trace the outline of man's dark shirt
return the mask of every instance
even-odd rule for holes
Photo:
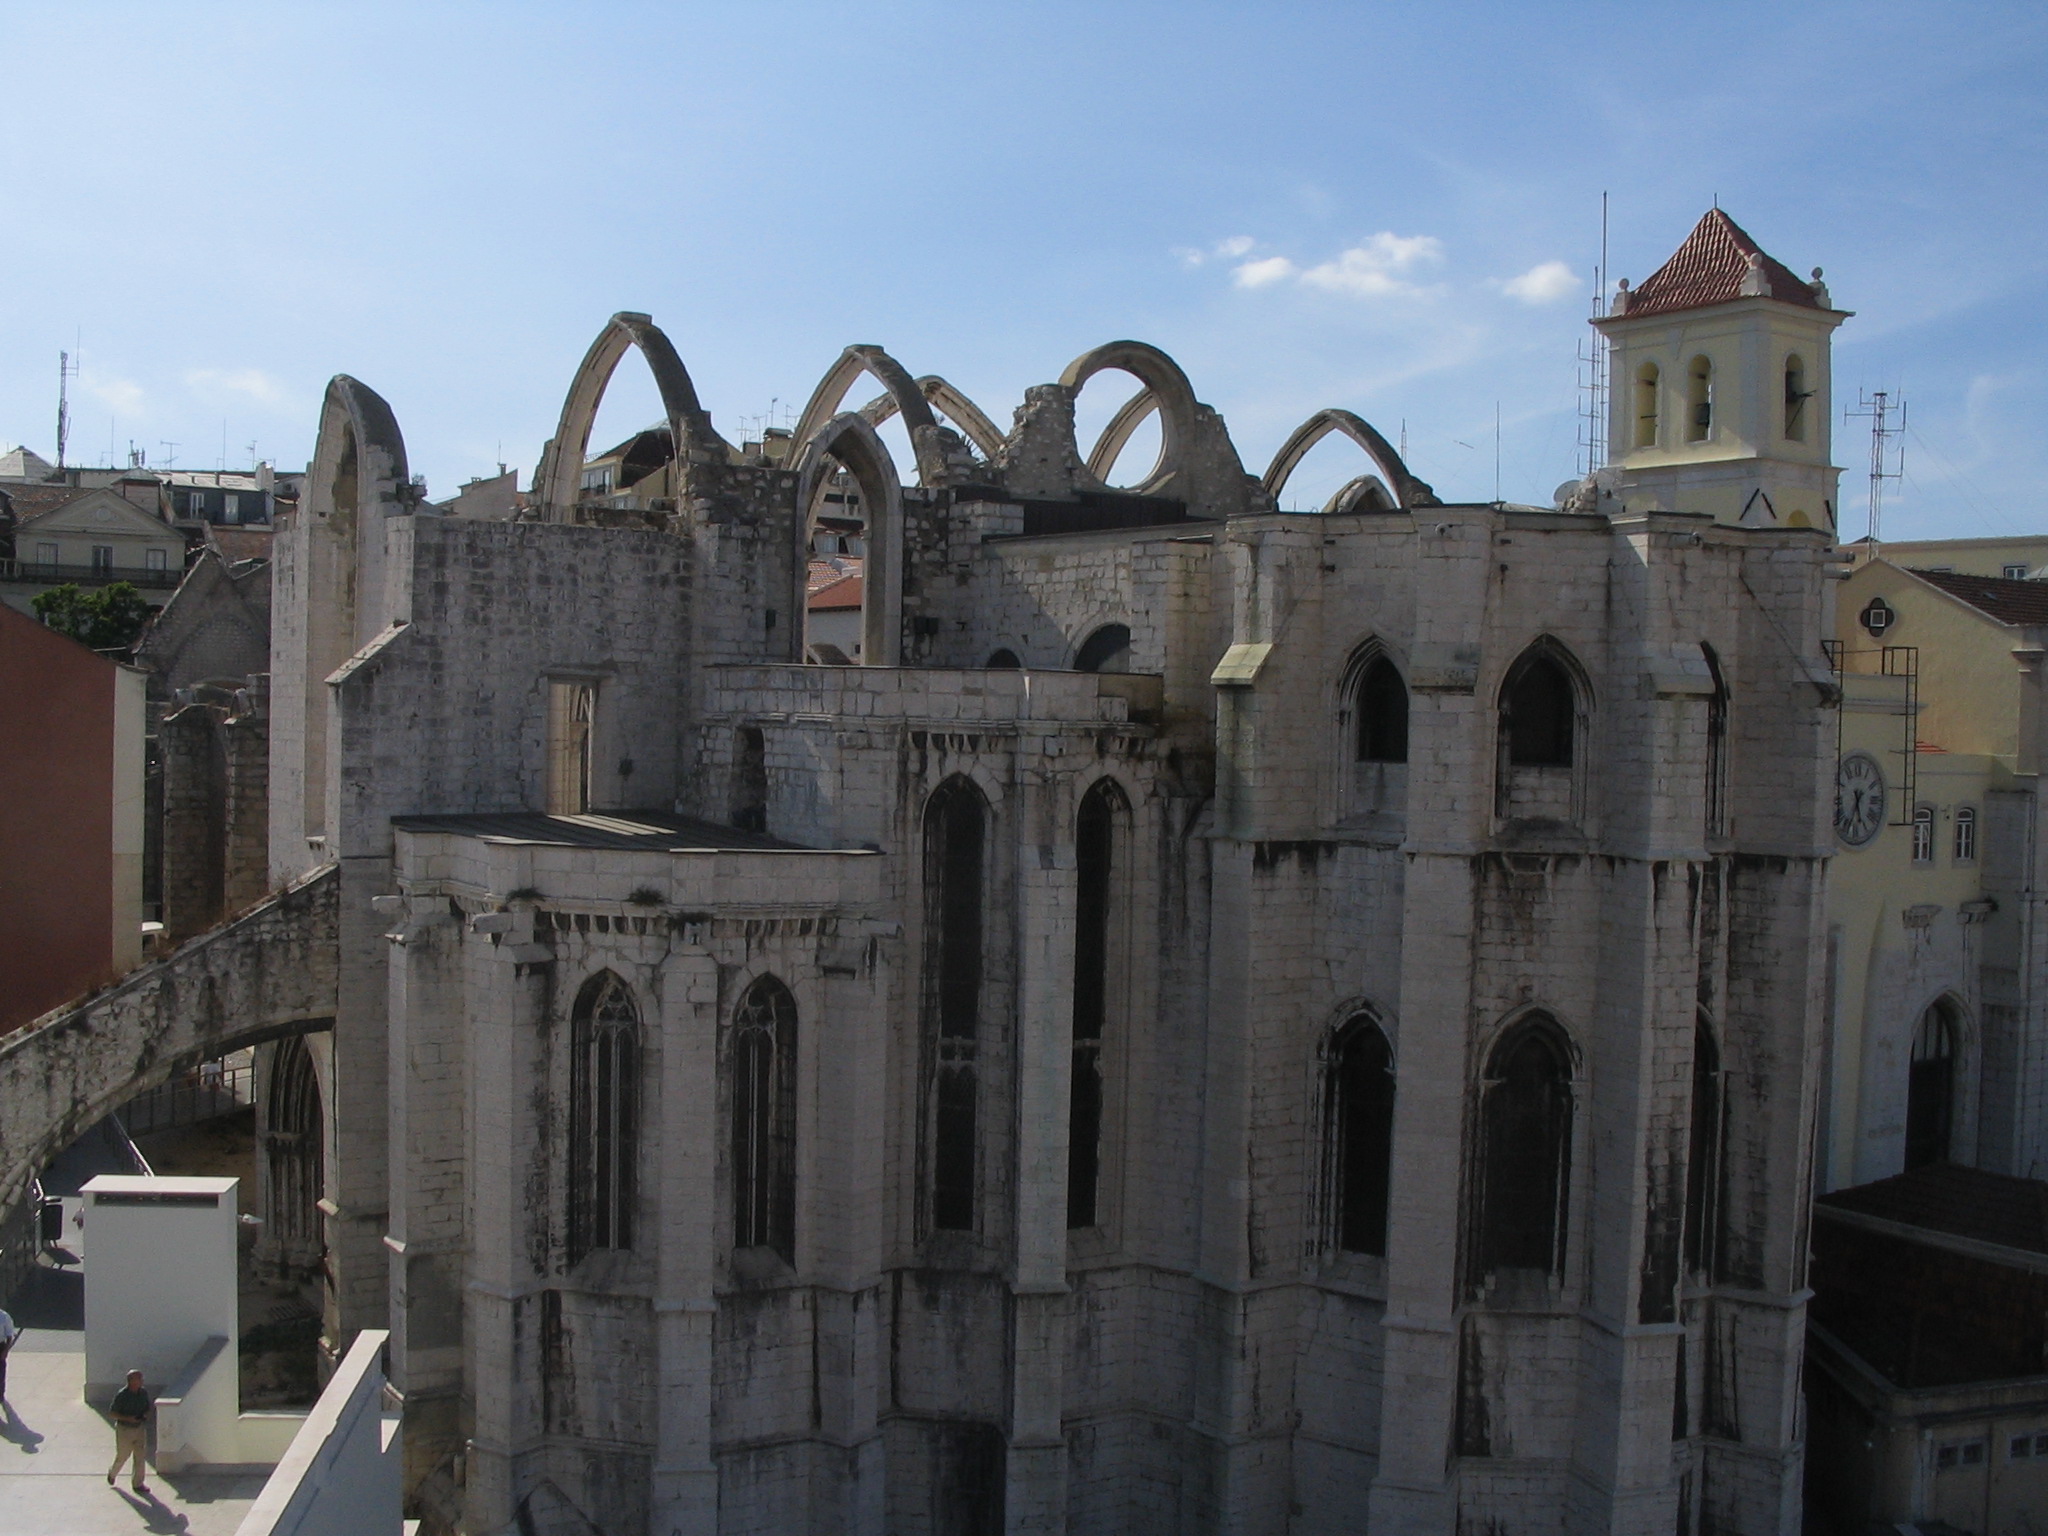
[[[145,1390],[124,1387],[115,1395],[110,1406],[110,1413],[118,1420],[123,1419],[145,1421],[152,1407],[152,1400]]]

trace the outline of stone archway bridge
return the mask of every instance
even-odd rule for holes
[[[0,1038],[0,1224],[16,1212],[34,1175],[77,1136],[132,1097],[205,1060],[260,1042],[331,1025],[336,1011],[338,876],[332,864],[280,890],[238,916],[112,984]]]

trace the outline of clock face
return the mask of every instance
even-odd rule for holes
[[[1885,823],[1886,791],[1882,768],[1868,753],[1853,752],[1844,756],[1838,765],[1834,827],[1842,841],[1852,847],[1864,846],[1874,839]]]

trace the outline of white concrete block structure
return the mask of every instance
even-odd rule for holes
[[[1823,573],[1833,541],[1825,384],[1835,312],[1716,212],[1613,319],[1616,460],[1557,508],[1443,504],[1366,422],[1336,409],[1311,418],[1259,479],[1171,359],[1135,342],[1098,348],[1028,395],[1006,434],[937,377],[916,379],[876,347],[849,348],[786,441],[731,445],[716,434],[673,347],[645,315],[615,316],[578,372],[522,520],[456,519],[422,502],[391,409],[353,379],[331,385],[305,497],[277,533],[272,684],[272,877],[339,867],[339,988],[331,1051],[319,1056],[333,1330],[385,1327],[404,1409],[408,1510],[438,1529],[725,1533],[1757,1533],[1797,1528],[1805,1239],[1835,724]],[[805,577],[822,488],[851,479],[865,519],[861,666],[804,665]],[[637,347],[665,399],[668,459],[629,487],[580,476],[604,383]],[[1633,378],[1657,347],[1716,369],[1638,444]],[[1371,461],[1324,509],[1283,511],[1292,468],[1332,431]],[[1142,386],[1092,450],[1074,440],[1075,395],[1106,369]],[[1160,461],[1134,488],[1105,483],[1130,433],[1156,411]],[[900,413],[916,458],[899,473],[875,426]],[[863,375],[884,390],[864,411],[842,408]],[[1786,435],[1790,393],[1821,402]]]

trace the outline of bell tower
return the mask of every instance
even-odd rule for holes
[[[1808,283],[1766,253],[1718,207],[1705,215],[1675,253],[1634,291],[1623,279],[1608,316],[1594,322],[1609,340],[1609,463],[1619,498],[1633,509],[1708,513],[1721,522],[1750,526],[1834,528],[1838,470],[1831,464],[1831,335],[1848,313],[1833,308],[1818,267]]]

